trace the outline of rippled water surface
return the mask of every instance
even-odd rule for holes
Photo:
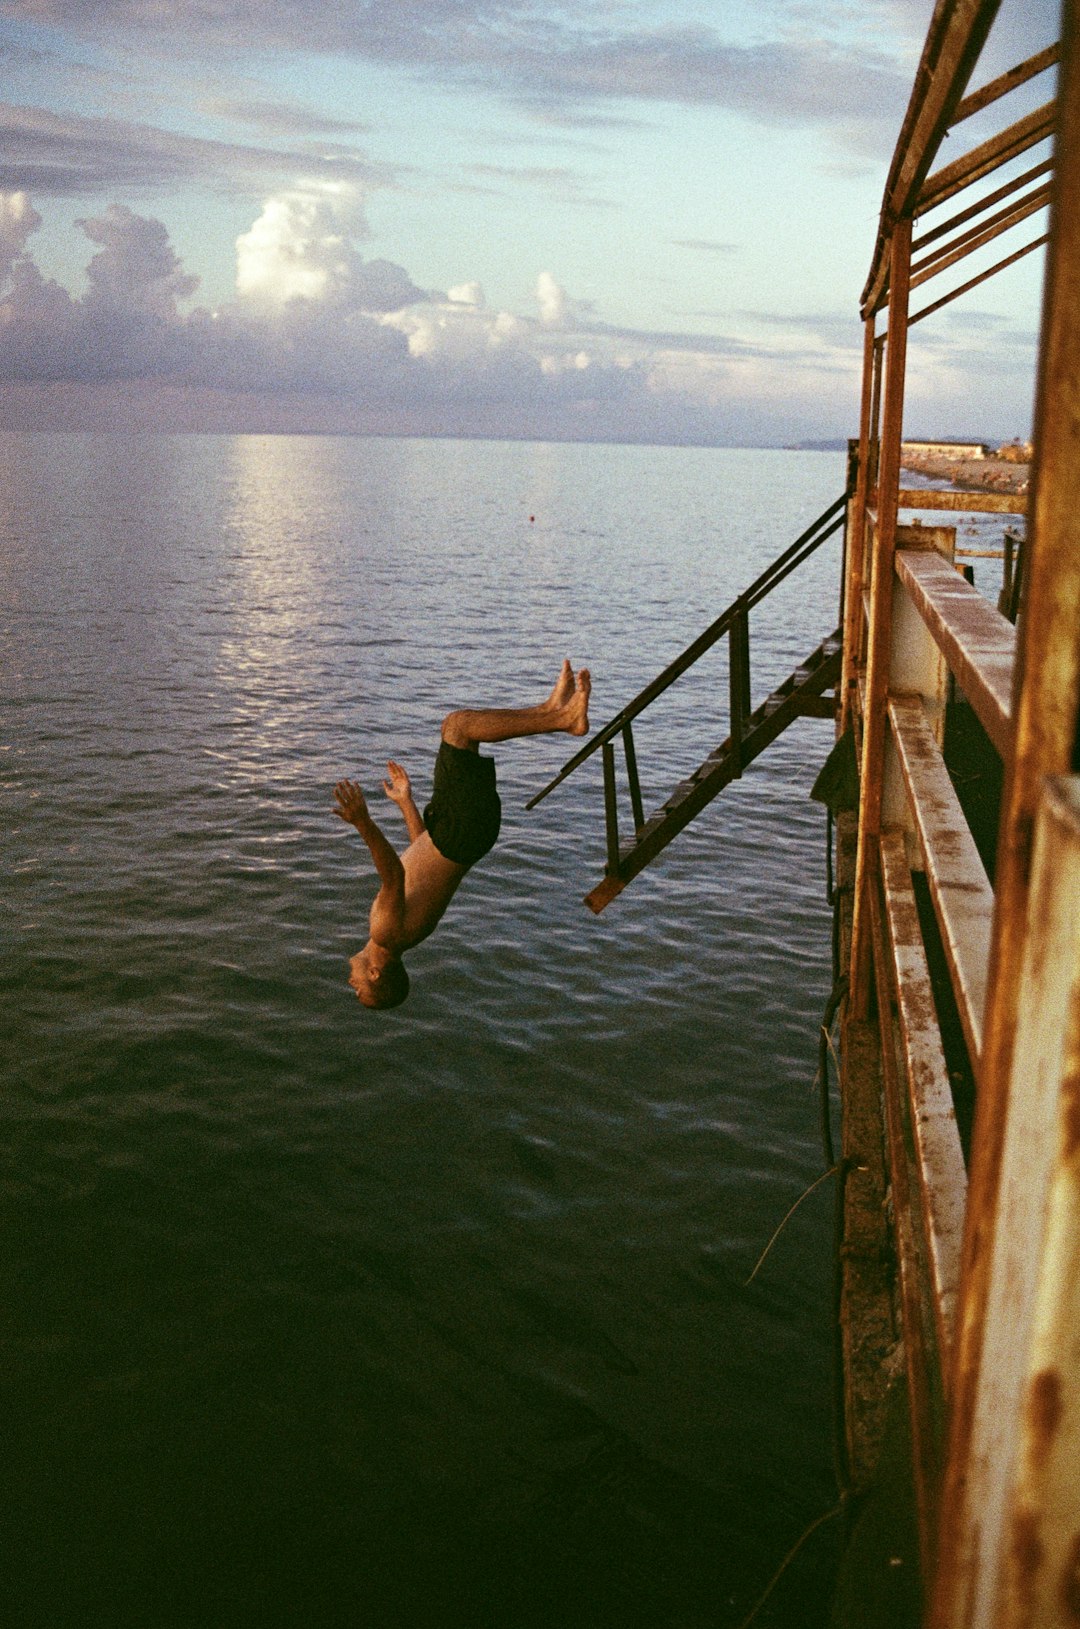
[[[414,994],[392,1015],[363,1011],[344,982],[374,888],[362,843],[328,813],[333,781],[357,774],[395,837],[404,834],[377,781],[388,756],[404,761],[424,802],[441,716],[451,706],[539,700],[564,654],[593,668],[596,724],[633,694],[842,489],[841,455],[339,439],[0,437],[0,557],[5,839],[2,1140],[5,1493],[12,1626],[357,1626],[386,1629],[701,1629],[738,1624],[802,1529],[831,1505],[829,1185],[801,1206],[751,1286],[744,1281],[784,1211],[822,1168],[815,1092],[816,1030],[831,984],[822,812],[805,795],[831,740],[828,723],[800,722],[598,920],[580,902],[603,871],[602,791],[595,761],[530,814],[522,807],[572,749],[558,737],[495,748],[505,812],[501,843],[466,881],[437,934],[410,956]],[[654,803],[726,733],[726,672],[719,652],[674,690],[637,737],[647,803]],[[757,700],[835,625],[838,564],[830,544],[751,621]],[[816,1623],[830,1562],[828,1540],[812,1540],[757,1622]]]

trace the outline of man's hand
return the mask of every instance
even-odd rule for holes
[[[370,823],[370,816],[364,795],[358,783],[345,779],[335,785],[334,793],[336,802],[333,812],[341,819],[359,829],[362,825]]]
[[[387,765],[389,778],[383,780],[383,788],[387,797],[402,809],[412,796],[410,779],[403,767],[391,759]]]

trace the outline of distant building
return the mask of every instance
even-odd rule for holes
[[[991,454],[995,449],[981,442],[944,440],[936,441],[923,441],[904,441],[901,448],[902,456],[909,455],[958,459],[981,459]]]

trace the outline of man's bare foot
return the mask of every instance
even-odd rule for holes
[[[573,736],[584,736],[589,731],[588,706],[591,689],[591,676],[589,670],[582,668],[577,676],[573,691],[564,706],[568,721],[564,729]]]
[[[562,710],[570,700],[574,692],[574,676],[569,658],[564,660],[560,672],[552,691],[545,705],[551,710]]]

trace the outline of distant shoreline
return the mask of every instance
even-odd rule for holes
[[[1030,465],[992,457],[978,459],[950,458],[919,453],[901,455],[901,468],[918,472],[931,478],[947,481],[954,486],[980,490],[992,490],[1023,495],[1028,489]]]

